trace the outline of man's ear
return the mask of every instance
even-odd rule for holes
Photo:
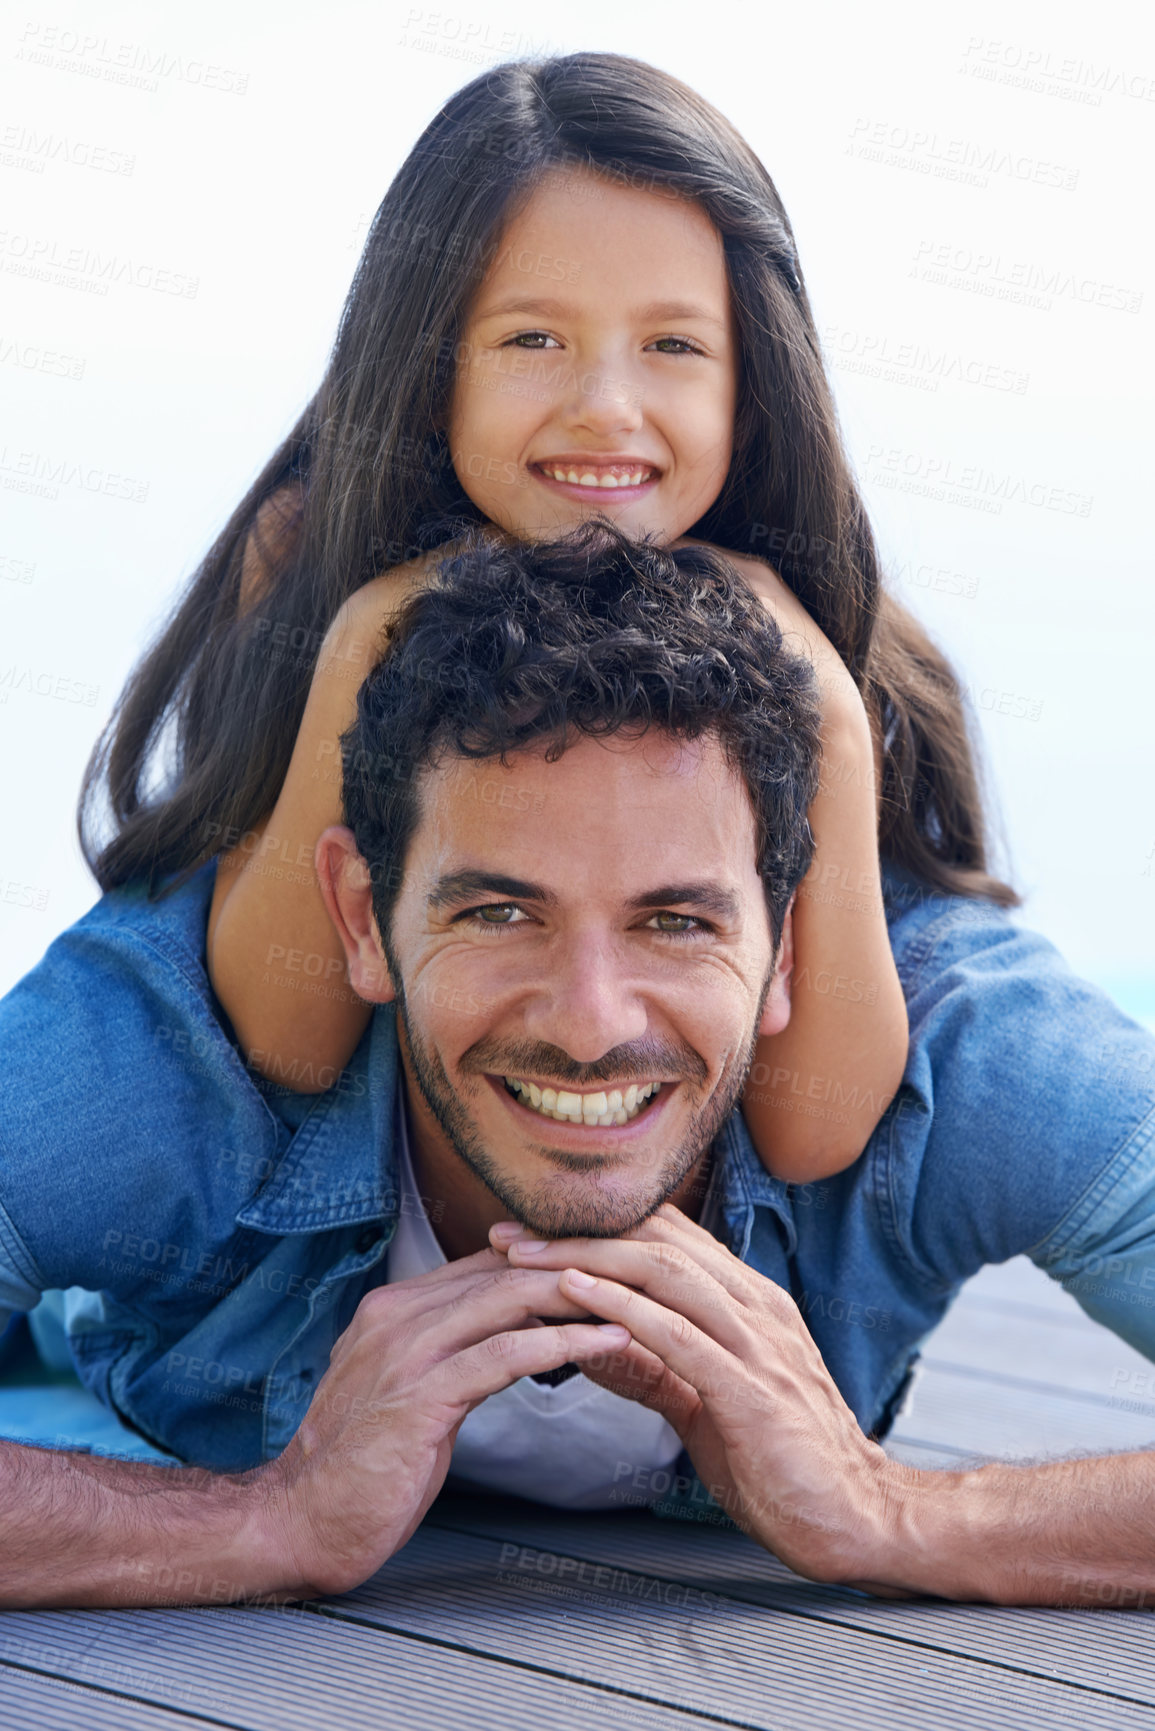
[[[331,826],[319,837],[313,858],[327,913],[345,949],[350,982],[359,997],[373,1003],[390,1003],[396,996],[373,911],[370,867],[358,851],[353,831],[345,826]]]
[[[794,901],[792,896],[784,917],[778,954],[758,1031],[760,1037],[768,1037],[783,1031],[789,1022],[791,1011],[791,984],[794,959],[792,916]]]

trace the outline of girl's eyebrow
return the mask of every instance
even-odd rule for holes
[[[724,327],[726,321],[713,312],[694,303],[679,301],[659,301],[637,308],[631,316],[644,323],[653,320],[696,320]],[[481,308],[475,316],[480,319],[513,314],[553,317],[571,310],[568,304],[551,298],[522,298],[518,297]]]

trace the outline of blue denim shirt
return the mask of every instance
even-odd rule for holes
[[[394,1012],[380,1007],[340,1082],[322,1096],[298,1096],[255,1079],[231,1039],[204,969],[204,940],[212,867],[157,904],[135,888],[108,895],[52,945],[43,961],[0,1004],[4,1105],[0,1121],[0,1320],[63,1288],[71,1350],[82,1381],[141,1435],[189,1463],[236,1471],[278,1454],[290,1440],[362,1295],[379,1280],[399,1209],[394,1146],[399,1070]],[[725,1230],[733,1252],[793,1294],[836,1382],[864,1430],[884,1433],[917,1348],[963,1282],[983,1264],[1026,1252],[1135,1348],[1155,1359],[1155,1041],[1094,988],[1073,977],[1052,947],[989,904],[931,894],[901,872],[885,875],[891,940],[907,997],[911,1036],[905,1080],[858,1163],[831,1181],[791,1188],[764,1171],[736,1112],[719,1140]],[[768,1083],[811,1112],[838,1105],[801,1092],[792,1077],[771,1076]]]

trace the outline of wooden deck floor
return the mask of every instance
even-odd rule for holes
[[[558,1725],[567,1729],[751,1726],[786,1731],[852,1725],[859,1731],[1057,1726],[1155,1731],[1155,1627],[1148,1612],[1007,1610],[884,1602],[802,1581],[733,1531],[658,1520],[645,1513],[572,1517],[500,1500],[445,1497],[407,1547],[358,1592],[286,1609],[8,1613],[0,1618],[0,1722],[7,1731],[130,1731],[224,1726],[273,1731]],[[891,1447],[901,1457],[933,1468],[978,1455],[1030,1458],[1155,1444],[1155,1408],[1149,1363],[1096,1325],[1028,1263],[1016,1261],[974,1280],[924,1351],[924,1368]]]

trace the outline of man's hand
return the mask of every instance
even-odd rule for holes
[[[525,1231],[511,1224],[496,1225],[490,1236],[514,1265],[559,1271],[561,1293],[629,1329],[632,1343],[607,1366],[587,1364],[585,1374],[662,1412],[681,1437],[707,1489],[738,1524],[800,1574],[897,1598],[919,1594],[1008,1605],[1155,1607],[1155,1451],[1025,1465],[995,1463],[963,1471],[916,1471],[891,1461],[862,1434],[834,1384],[791,1298],[667,1204],[635,1231],[618,1240],[572,1240],[534,1248]]]
[[[346,1591],[365,1580],[410,1537],[444,1481],[458,1428],[474,1406],[521,1378],[608,1353],[628,1344],[627,1330],[590,1321],[588,1307],[561,1291],[558,1276],[544,1269],[516,1268],[490,1249],[416,1278],[377,1288],[367,1295],[333,1350],[326,1373],[291,1445],[263,1474],[267,1503],[267,1544],[289,1564],[291,1576],[308,1594]]]
[[[682,1439],[702,1480],[733,1520],[796,1571],[811,1578],[902,1593],[888,1566],[917,1475],[888,1460],[880,1447],[866,1439],[839,1393],[790,1295],[738,1260],[709,1234],[668,1204],[624,1239],[571,1240],[539,1246],[519,1229],[501,1225],[491,1235],[516,1267],[557,1271],[562,1293],[599,1316],[625,1324],[633,1341],[608,1364],[585,1366],[590,1378],[660,1411]]]

